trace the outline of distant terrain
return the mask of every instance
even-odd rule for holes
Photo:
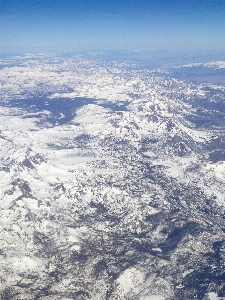
[[[91,300],[217,300],[225,298],[225,61],[202,62],[178,64],[147,64],[147,60],[107,58],[103,54],[57,55],[31,54],[0,59],[0,157],[0,299],[34,300],[38,299]]]

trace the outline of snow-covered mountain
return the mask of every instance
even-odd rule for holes
[[[122,299],[159,300],[174,299],[218,299],[225,296],[225,196],[225,151],[224,117],[225,107],[225,86],[208,83],[193,83],[170,76],[170,71],[148,70],[133,62],[104,61],[84,56],[64,57],[31,54],[24,56],[0,60],[1,101],[0,112],[1,129],[0,136],[1,146],[0,187],[0,279],[2,299]],[[210,68],[217,67],[217,63],[210,63]]]

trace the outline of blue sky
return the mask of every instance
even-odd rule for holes
[[[178,1],[172,0],[165,1],[161,0],[83,0],[0,0],[0,54],[34,52],[69,52],[83,50],[87,51],[92,50],[98,51],[111,50],[157,50],[201,52],[208,51],[225,51],[225,0],[182,0]]]

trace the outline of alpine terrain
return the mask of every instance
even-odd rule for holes
[[[135,60],[110,60],[101,55],[91,53],[86,55],[28,55],[11,57],[0,60],[0,144],[0,299],[35,300],[187,300],[220,300],[225,298],[225,75],[225,62],[221,61],[151,68]]]

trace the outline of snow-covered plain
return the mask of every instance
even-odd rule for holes
[[[189,299],[207,299],[223,292],[223,283],[220,279],[224,274],[225,223],[224,219],[225,201],[224,197],[225,165],[223,159],[213,163],[209,158],[212,152],[224,146],[224,127],[200,127],[189,119],[197,116],[198,108],[189,102],[195,97],[205,101],[208,94],[203,87],[168,77],[155,75],[152,70],[138,69],[133,62],[124,64],[114,61],[99,61],[81,55],[68,58],[40,55],[30,55],[1,60],[0,65],[1,98],[0,117],[1,122],[0,145],[0,279],[2,299],[138,299],[142,300]],[[59,123],[65,116],[62,112],[50,109],[56,99],[64,99],[70,103],[79,97],[92,99],[93,103],[82,106],[73,111],[70,121]],[[20,106],[15,102],[35,98],[43,99],[43,107],[26,105]],[[126,107],[122,110],[120,105],[125,103]]]

